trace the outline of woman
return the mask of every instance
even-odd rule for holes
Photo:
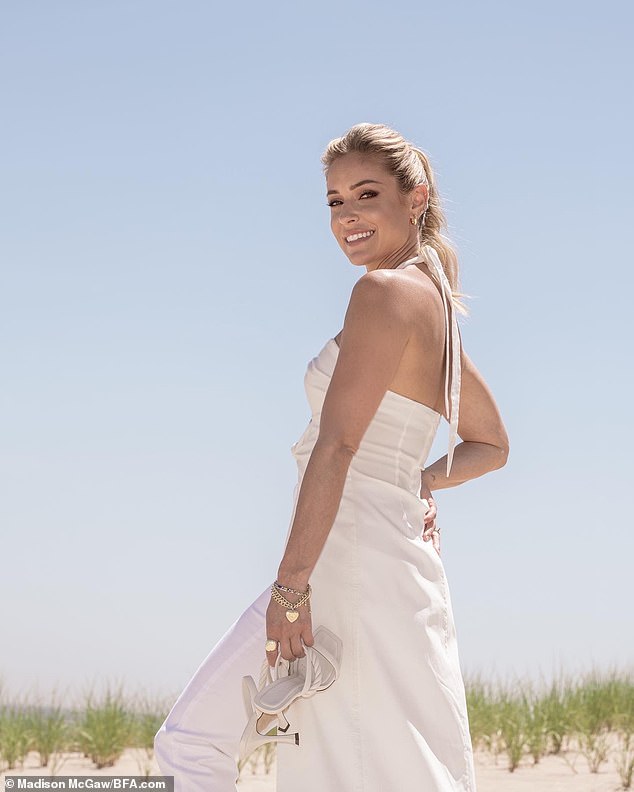
[[[462,348],[455,311],[467,312],[459,300],[457,256],[439,232],[445,223],[427,156],[384,125],[360,124],[329,144],[323,156],[333,235],[352,264],[363,270],[353,289],[341,333],[330,339],[308,365],[305,382],[312,415],[306,430],[291,449],[299,467],[291,522],[274,587],[267,587],[218,642],[176,702],[154,740],[161,772],[175,776],[175,792],[228,792],[235,789],[238,744],[246,722],[241,689],[242,676],[257,677],[265,656],[273,667],[279,652],[287,662],[303,656],[313,641],[313,625],[326,625],[344,643],[339,677],[327,690],[293,702],[288,713],[302,744],[277,744],[277,792],[475,792],[475,779],[463,680],[460,670],[451,602],[441,557],[431,490],[455,486],[505,465],[510,443],[490,389]],[[450,422],[448,454],[424,469],[424,464],[442,415]],[[294,622],[273,592],[278,585],[291,605],[311,591]],[[422,498],[433,504],[428,512]]]

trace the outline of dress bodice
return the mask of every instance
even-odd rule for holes
[[[367,428],[350,465],[349,471],[417,493],[420,488],[420,470],[424,466],[442,416],[429,406],[391,390],[387,390]],[[460,380],[460,337],[451,296],[451,288],[435,251],[429,246],[425,246],[421,255],[400,264],[398,269],[425,260],[439,281],[443,298],[446,332],[446,356],[445,401],[450,427],[447,475],[449,475],[457,433]],[[304,385],[311,412],[311,418],[304,432],[291,448],[302,474],[318,435],[321,410],[338,355],[338,345],[332,337],[308,363],[304,379]]]

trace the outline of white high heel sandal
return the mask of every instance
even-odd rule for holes
[[[285,733],[290,725],[283,712],[272,714],[262,712],[256,708],[253,702],[258,690],[252,677],[246,675],[242,680],[244,703],[247,711],[248,721],[241,737],[239,749],[239,761],[246,759],[255,749],[268,742],[284,742],[299,745],[299,733]],[[278,734],[267,734],[266,729],[271,730],[277,720]],[[270,668],[267,658],[263,663]],[[263,672],[265,675],[267,670],[263,668]]]
[[[314,643],[312,647],[304,645],[305,656],[292,661],[285,661],[279,652],[275,664],[272,668],[266,658],[262,664],[259,689],[250,675],[242,678],[243,697],[248,720],[240,741],[239,755],[241,760],[247,757],[254,749],[267,742],[279,742],[299,745],[299,732],[286,733],[291,726],[284,713],[297,698],[309,698],[331,686],[339,675],[342,655],[342,641],[326,627],[320,626],[313,631]],[[270,729],[276,720],[278,734],[272,735],[261,732],[266,728]],[[280,671],[280,666],[287,671]]]

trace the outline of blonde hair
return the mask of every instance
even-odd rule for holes
[[[404,139],[398,132],[383,124],[360,123],[350,128],[343,136],[330,141],[321,158],[325,174],[337,158],[349,153],[376,155],[397,180],[401,192],[405,194],[421,183],[428,185],[428,205],[418,224],[420,246],[430,245],[437,253],[452,290],[452,302],[459,313],[468,316],[469,312],[461,298],[470,296],[459,291],[459,267],[457,253],[441,231],[448,226],[442,210],[433,172],[427,154]]]

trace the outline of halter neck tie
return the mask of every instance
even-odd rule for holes
[[[456,442],[459,413],[459,401],[461,382],[461,342],[459,328],[453,303],[451,287],[436,251],[431,245],[424,245],[421,254],[400,264],[398,268],[417,263],[427,263],[440,285],[444,308],[446,344],[445,386],[444,390],[445,408],[449,421],[449,437],[447,459],[447,477],[449,477]],[[449,371],[451,365],[451,384],[449,380]],[[449,305],[451,305],[451,320],[449,314]]]

